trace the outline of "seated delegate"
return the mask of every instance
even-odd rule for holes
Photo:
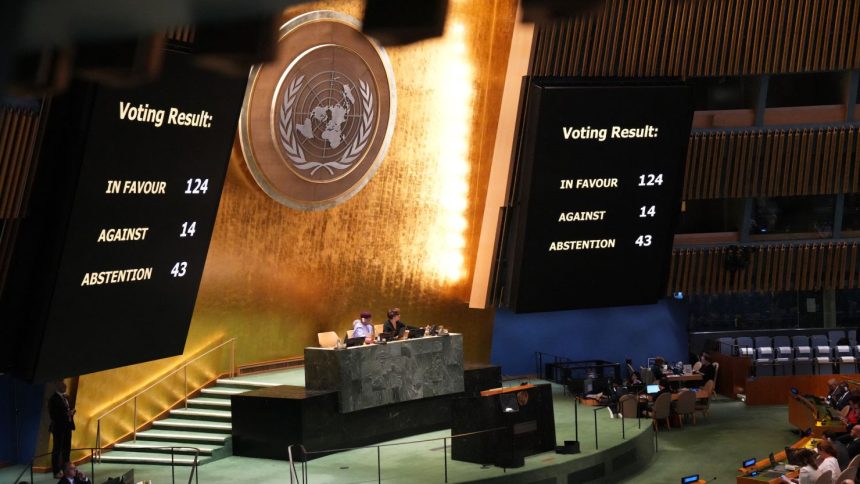
[[[372,322],[372,316],[370,312],[365,311],[360,313],[360,317],[353,322],[353,338],[363,337],[366,338],[372,338],[374,332],[374,328]]]

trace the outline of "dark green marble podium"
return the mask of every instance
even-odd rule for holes
[[[339,411],[344,413],[402,402],[464,392],[463,341],[461,334],[452,334],[445,336],[434,336],[340,349],[305,348],[305,385],[308,390],[338,391],[339,395]]]

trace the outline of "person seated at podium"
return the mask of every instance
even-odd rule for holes
[[[658,356],[655,359],[654,363],[651,368],[652,376],[653,374],[654,381],[659,381],[663,379],[665,375],[664,372],[665,361],[663,357]]]
[[[393,308],[388,311],[387,315],[388,319],[386,321],[383,326],[383,332],[398,335],[404,330],[409,329],[407,325],[400,320],[400,312],[399,308]]]
[[[837,452],[832,443],[827,440],[820,440],[816,446],[818,453],[818,469],[820,473],[831,471],[832,475],[833,483],[835,483],[837,478],[841,472],[837,457]]]
[[[74,464],[70,462],[66,462],[63,467],[62,474],[62,478],[58,482],[58,484],[87,484],[91,483],[90,479],[83,473],[78,470]]]
[[[858,455],[860,455],[860,426],[854,426],[843,441],[845,443],[848,453],[849,461]]]
[[[811,449],[802,448],[791,454],[789,461],[791,464],[801,466],[798,479],[789,479],[784,476],[780,477],[785,483],[808,484],[815,484],[815,482],[821,474],[817,461],[815,453]]]
[[[849,411],[843,416],[839,417],[841,421],[845,424],[847,429],[850,430],[860,421],[860,396],[856,395],[852,395],[849,400]]]
[[[353,338],[363,337],[366,338],[372,338],[373,336],[374,330],[372,322],[372,316],[370,312],[362,311],[358,320],[353,321]]]
[[[828,382],[828,386],[829,392],[826,398],[827,403],[835,409],[840,410],[846,406],[850,399],[851,395],[847,384],[843,382],[839,382],[835,379],[830,379]]]
[[[714,379],[716,369],[710,360],[709,355],[703,354],[700,358],[701,365],[697,373],[701,374],[703,383]]]

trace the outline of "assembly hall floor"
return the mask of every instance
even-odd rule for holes
[[[450,439],[447,448],[442,438],[451,434],[448,430],[418,435],[390,442],[378,452],[375,447],[334,454],[311,461],[307,468],[307,483],[367,483],[380,481],[394,483],[445,483],[446,464],[448,482],[476,482],[503,477],[514,478],[516,474],[595,454],[595,416],[600,452],[623,443],[619,419],[610,419],[605,408],[595,412],[589,406],[579,406],[577,411],[582,455],[568,456],[546,453],[527,457],[524,468],[504,470],[500,468],[450,460]],[[680,429],[661,429],[657,436],[657,452],[652,461],[621,482],[649,484],[677,483],[683,475],[698,474],[707,481],[733,482],[741,461],[754,457],[761,458],[799,440],[788,423],[786,406],[768,406],[748,407],[743,403],[719,397],[711,405],[710,419],[698,418],[695,426],[689,424]],[[207,484],[236,483],[290,483],[289,462],[233,456],[199,466],[198,482]],[[561,386],[553,385],[557,441],[572,440],[575,432],[573,400],[564,394]],[[176,467],[172,472],[169,466],[134,465],[135,480],[149,480],[156,484],[189,481],[190,467]],[[121,475],[133,466],[126,464],[97,464],[93,467],[88,463],[79,467],[88,474],[95,474],[94,483],[101,484],[109,478]],[[629,439],[643,433],[651,434],[650,421],[642,419],[640,428],[636,419],[625,419],[625,437]],[[14,483],[21,472],[26,471],[20,480],[29,482],[30,475],[22,466],[0,469],[0,483]],[[259,377],[269,379],[275,377],[282,384],[304,385],[300,371],[293,370]],[[56,479],[46,473],[35,473],[33,484],[56,483]],[[377,458],[382,464],[378,474]],[[533,481],[523,476],[522,482]]]

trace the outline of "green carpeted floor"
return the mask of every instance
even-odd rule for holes
[[[742,461],[753,457],[762,458],[800,439],[789,424],[786,406],[747,406],[741,402],[718,398],[711,406],[711,416],[709,421],[697,420],[698,425],[666,431],[662,426],[658,436],[658,453],[650,466],[634,477],[622,482],[634,484],[654,484],[677,483],[684,475],[699,474],[701,478],[710,481],[716,477],[716,483],[734,482]]]
[[[696,474],[709,481],[717,476],[717,483],[733,481],[741,461],[751,457],[760,458],[798,440],[787,421],[786,406],[747,407],[741,402],[719,399],[711,404],[711,419],[704,421],[700,418],[697,426],[688,425],[682,429],[661,430],[658,435],[658,452],[654,460],[635,476],[622,482],[649,484],[677,483],[683,475]],[[450,435],[450,431],[440,431],[399,440],[381,449],[382,480],[386,482],[425,483],[444,482],[444,444],[440,438]],[[290,482],[289,466],[287,462],[237,457],[229,457],[200,467],[199,482],[209,484],[245,482],[262,483]],[[309,483],[357,483],[377,481],[377,453],[375,448],[336,454],[312,461],[309,465]],[[600,448],[604,449],[622,442],[621,421],[610,419],[605,409],[594,413],[592,408],[579,406],[579,439],[585,456],[595,452],[594,419],[596,415]],[[554,399],[558,442],[574,439],[573,401],[564,395],[560,386],[554,386]],[[449,482],[470,482],[505,475],[502,469],[452,461],[447,461]],[[158,484],[173,482],[169,466],[134,466],[137,480],[149,479]],[[242,379],[262,379],[284,384],[303,385],[303,371],[289,370],[260,376],[243,376]],[[546,453],[527,458],[525,467],[511,473],[548,466],[578,457]],[[102,483],[110,476],[119,476],[131,466],[118,464],[96,465],[96,483]],[[642,420],[642,430],[637,429],[637,420],[627,419],[625,423],[628,438],[641,432],[651,433],[649,420]],[[0,484],[13,483],[22,467],[0,469]],[[189,468],[176,468],[175,482],[188,482]],[[33,483],[53,483],[57,480],[46,474],[36,474]],[[90,474],[90,464],[84,464],[81,469]],[[425,442],[405,444],[417,440],[429,440]]]

